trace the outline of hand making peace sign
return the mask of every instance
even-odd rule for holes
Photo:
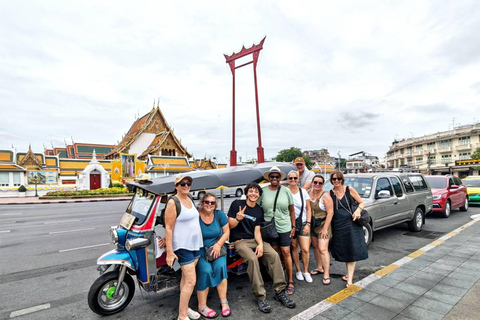
[[[240,221],[244,219],[244,213],[246,209],[246,205],[242,210],[241,206],[239,206],[239,212],[237,212],[236,217],[237,220]]]

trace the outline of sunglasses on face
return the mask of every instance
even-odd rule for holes
[[[297,177],[288,177],[289,180],[296,180],[299,178]]]
[[[323,185],[324,183],[320,181],[313,181],[313,184],[316,185]]]
[[[280,175],[270,175],[269,178],[272,179],[280,179]]]
[[[301,163],[297,163],[296,165],[297,167],[299,166],[303,166],[305,165]]]
[[[340,181],[343,179],[341,178],[337,178],[335,177],[330,179],[333,181]]]
[[[214,206],[216,203],[215,201],[204,201],[205,204]]]
[[[179,183],[176,185],[181,185],[179,186],[184,187],[186,185],[190,187],[192,183],[190,182],[183,182],[183,181]]]

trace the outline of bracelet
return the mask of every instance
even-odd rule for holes
[[[310,224],[312,223],[307,221],[306,224],[308,225],[312,225]]]
[[[238,223],[239,222],[241,221],[236,218],[238,217],[235,217],[235,219]]]

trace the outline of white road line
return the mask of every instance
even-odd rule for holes
[[[90,230],[94,230],[96,228],[84,228],[84,229],[68,230],[53,232],[48,233],[51,234],[57,234],[66,233],[82,231]]]
[[[10,313],[10,318],[13,318],[31,313],[47,309],[51,308],[49,303],[46,304],[40,305],[16,311]]]
[[[83,221],[81,220],[65,220],[63,221],[58,221],[44,222],[44,224],[54,224],[61,223],[76,222]]]
[[[381,278],[382,277],[375,274],[371,274],[365,278],[355,283],[354,284],[362,288],[364,288],[375,281]]]
[[[68,249],[61,250],[58,252],[61,252],[59,253],[72,251],[86,249],[96,247],[109,245],[112,243],[103,243],[105,244],[100,244],[88,246],[81,247]]]
[[[291,320],[306,320],[314,318],[317,315],[323,312],[333,306],[334,304],[331,303],[324,300],[315,305],[292,317]]]
[[[0,230],[0,233],[8,233],[12,230]]]
[[[1,214],[0,215],[1,216],[10,216],[17,215],[21,215],[24,213],[3,213]]]

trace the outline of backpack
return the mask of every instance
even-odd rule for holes
[[[159,224],[165,227],[165,213],[167,205],[170,199],[172,199],[174,200],[176,209],[177,217],[177,219],[180,214],[181,210],[181,205],[180,201],[176,195],[172,195],[168,197],[167,200],[165,207],[161,210],[160,216],[157,217],[157,223],[155,224]],[[195,204],[193,198],[189,193],[188,195],[194,206]]]

